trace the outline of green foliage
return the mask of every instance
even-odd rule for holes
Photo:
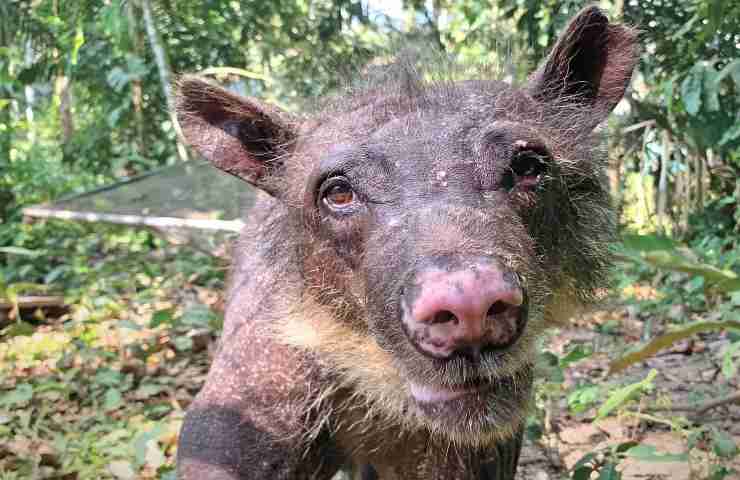
[[[221,327],[221,316],[208,305],[189,297],[202,290],[223,289],[224,268],[210,256],[184,249],[172,249],[148,232],[124,228],[49,222],[22,226],[17,242],[27,247],[6,247],[2,254],[14,257],[0,271],[7,279],[33,278],[49,291],[62,291],[74,309],[53,327],[40,328],[27,322],[14,322],[0,331],[0,444],[9,446],[0,460],[0,470],[18,473],[19,478],[35,478],[39,475],[68,474],[80,478],[162,478],[173,471],[174,442],[183,413],[177,399],[190,400],[180,392],[189,387],[204,349]],[[6,283],[6,291],[14,286],[28,292],[32,285]],[[21,331],[19,324],[31,327]]]
[[[591,479],[594,472],[598,473],[598,480],[620,480],[623,474],[616,469],[621,461],[628,457],[639,458],[643,460],[658,461],[668,461],[685,460],[686,456],[680,455],[672,456],[655,454],[655,447],[647,445],[641,445],[633,441],[628,441],[597,451],[589,452],[576,462],[572,470],[571,479],[576,480],[586,480]]]
[[[690,325],[682,329],[654,338],[648,345],[621,358],[613,362],[610,367],[610,372],[615,373],[623,370],[631,365],[649,358],[653,356],[661,350],[669,347],[675,343],[681,340],[692,337],[698,333],[705,332],[721,331],[727,329],[733,329],[740,330],[740,321],[725,321],[723,322],[698,322]],[[730,374],[733,369],[732,356],[735,348],[734,344],[729,350],[725,361],[729,364],[726,370]]]
[[[625,16],[643,29],[648,56],[643,57],[641,68],[646,83],[655,86],[646,97],[643,112],[655,118],[661,127],[669,130],[694,150],[719,147],[723,151],[736,153],[739,143],[737,124],[740,107],[737,93],[740,89],[739,58],[737,33],[740,29],[740,8],[736,3],[701,0],[689,2],[664,2],[652,0],[641,0],[636,2],[626,2]]]
[[[615,410],[634,398],[642,392],[647,391],[653,388],[652,382],[657,374],[657,370],[651,370],[645,379],[621,388],[611,393],[602,406],[598,409],[596,419],[603,419]]]

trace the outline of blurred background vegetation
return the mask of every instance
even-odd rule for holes
[[[0,478],[158,478],[172,475],[176,434],[183,408],[201,385],[213,339],[218,333],[226,265],[216,256],[166,242],[148,230],[57,221],[23,221],[22,208],[76,193],[193,157],[179,142],[171,111],[171,81],[180,73],[201,72],[250,94],[298,111],[309,100],[337,88],[348,69],[406,43],[422,49],[429,45],[467,61],[494,65],[505,78],[519,82],[544,55],[567,20],[588,2],[581,0],[230,0],[1,0],[0,5],[0,363]],[[599,335],[620,332],[624,318],[639,325],[633,346],[615,337],[608,349],[598,342],[553,351],[537,414],[532,419],[532,442],[547,436],[549,407],[560,405],[580,413],[600,406],[592,417],[627,411],[649,393],[650,376],[635,382],[604,374],[599,384],[560,380],[569,365],[604,351],[610,359],[623,359],[614,371],[647,359],[678,340],[720,338],[717,350],[706,352],[719,367],[719,379],[691,401],[737,395],[737,366],[740,350],[740,140],[740,3],[728,0],[613,0],[600,3],[611,15],[641,28],[644,51],[630,90],[609,122],[610,179],[619,211],[623,241],[616,247],[620,261],[612,300],[625,314],[615,320],[584,322]],[[733,478],[738,445],[731,429],[671,417],[669,430],[682,433],[689,463],[695,451],[709,452],[699,478]],[[639,442],[626,443],[587,455],[562,476],[620,478],[616,467]],[[20,309],[21,295],[61,295],[65,300],[54,308]],[[658,454],[644,448],[633,455],[652,458]],[[653,341],[653,350],[629,348]]]

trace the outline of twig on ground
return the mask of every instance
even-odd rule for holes
[[[708,401],[700,405],[675,405],[667,407],[656,407],[648,408],[645,410],[652,412],[688,412],[693,417],[701,417],[709,411],[718,407],[730,404],[740,404],[740,391],[736,392],[723,398]]]

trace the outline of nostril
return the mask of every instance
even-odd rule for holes
[[[433,316],[431,320],[431,324],[438,324],[451,322],[456,325],[459,321],[457,317],[453,313],[449,311],[440,311]]]
[[[488,310],[487,315],[488,317],[499,315],[507,310],[511,306],[503,301],[496,301]]]

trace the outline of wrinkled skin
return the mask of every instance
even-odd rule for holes
[[[536,338],[547,324],[559,320],[570,306],[592,301],[604,283],[613,224],[595,128],[621,99],[636,61],[635,32],[609,22],[599,10],[591,6],[574,18],[545,62],[521,89],[494,80],[424,83],[418,70],[403,62],[389,66],[384,79],[329,103],[322,112],[310,118],[296,119],[252,99],[244,99],[191,76],[181,80],[178,116],[190,144],[218,167],[265,191],[237,246],[222,342],[204,387],[188,411],[178,448],[178,476],[183,479],[329,479],[339,468],[351,468],[358,479],[509,479],[515,476],[523,421],[530,397]]]

